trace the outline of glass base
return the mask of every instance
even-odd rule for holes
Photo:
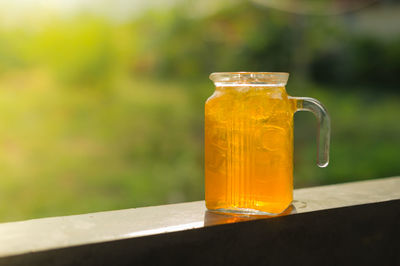
[[[265,212],[253,209],[241,208],[237,208],[227,209],[223,208],[217,209],[208,209],[208,211],[216,213],[221,214],[236,216],[240,217],[259,216],[265,216],[269,217],[274,216],[279,216],[297,212],[293,204],[289,204],[289,206],[281,212],[279,213],[273,213]]]

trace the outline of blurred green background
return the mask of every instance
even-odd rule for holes
[[[213,84],[208,79],[209,73],[220,71],[278,71],[291,73],[287,89],[290,95],[315,97],[324,103],[330,113],[332,121],[331,161],[328,168],[320,169],[316,166],[316,122],[311,113],[298,113],[295,117],[295,187],[302,187],[392,176],[400,174],[400,95],[398,86],[400,71],[400,4],[395,1],[377,1],[367,5],[340,11],[331,8],[344,1],[324,1],[333,4],[321,9],[290,9],[290,3],[283,9],[267,0],[249,1],[70,1],[66,0],[52,1],[17,0],[0,3],[0,222],[50,216],[65,215],[204,199],[203,162],[203,128],[204,102],[213,93]],[[300,4],[315,2],[303,0]]]

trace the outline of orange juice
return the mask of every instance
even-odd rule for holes
[[[216,87],[216,91],[207,101],[205,107],[205,194],[206,205],[209,210],[218,210],[226,212],[234,212],[278,214],[284,211],[290,204],[292,200],[293,182],[293,115],[296,110],[295,102],[289,98],[283,86],[235,84],[227,86],[221,85]]]

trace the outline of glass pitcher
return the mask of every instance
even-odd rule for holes
[[[321,167],[327,166],[329,161],[330,119],[324,106],[314,98],[296,97],[288,96],[285,89],[289,74],[285,73],[263,72],[228,72],[226,73],[212,73],[209,78],[214,82],[216,89],[212,96],[206,101],[205,108],[205,196],[206,206],[209,210],[221,212],[251,214],[272,215],[281,213],[290,206],[293,198],[293,116],[296,111],[312,111],[318,120],[317,144],[317,164]]]

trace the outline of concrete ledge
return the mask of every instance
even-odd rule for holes
[[[0,224],[0,265],[180,265],[218,265],[222,264],[245,265],[295,265],[334,265],[353,264],[400,265],[400,246],[397,241],[400,237],[400,177],[382,179],[295,190],[295,203],[285,216],[261,219],[226,216],[207,212],[202,201],[161,206],[61,217],[46,218],[19,222]]]

